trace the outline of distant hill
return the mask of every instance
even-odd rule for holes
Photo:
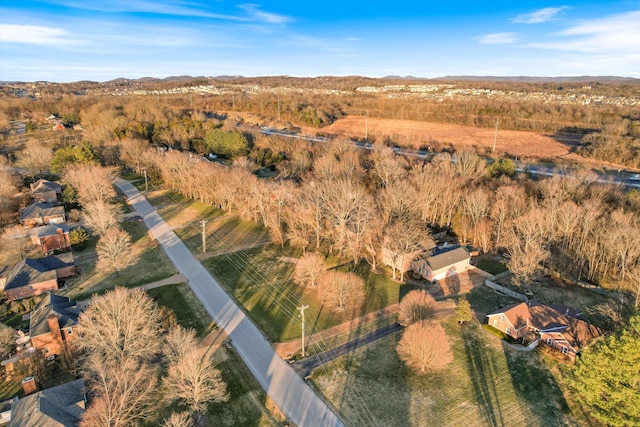
[[[567,76],[563,77],[523,76],[469,76],[463,75],[457,76],[445,76],[436,78],[432,80],[459,81],[498,81],[511,82],[542,83],[548,82],[557,83],[583,83],[590,82],[613,83],[627,83],[636,84],[640,83],[640,79],[628,77],[610,76]]]

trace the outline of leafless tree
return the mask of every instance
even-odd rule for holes
[[[294,272],[293,279],[298,285],[305,286],[312,288],[316,287],[320,277],[326,269],[324,257],[316,253],[307,252],[297,261]]]
[[[165,343],[163,347],[163,354],[172,362],[177,361],[196,348],[197,341],[194,329],[186,329],[178,325],[176,325],[170,328],[165,338]]]
[[[119,271],[135,263],[137,259],[132,249],[131,238],[127,232],[118,227],[111,227],[105,234],[101,236],[96,245],[96,252],[98,257],[97,268],[102,271],[113,271],[118,276]]]
[[[17,154],[17,160],[16,165],[27,169],[32,177],[44,171],[48,171],[52,156],[52,151],[50,147],[35,139],[31,138],[25,142],[24,147]]]
[[[437,303],[431,294],[424,290],[412,290],[403,297],[398,307],[398,323],[403,326],[408,326],[418,322],[431,319],[434,316]]]
[[[100,296],[95,296],[87,308],[80,316],[78,324],[78,332],[82,339],[78,340],[80,345],[87,353],[116,361],[130,359],[141,361],[148,360],[157,353],[160,348],[160,313],[154,301],[141,289],[134,289],[117,288]]]
[[[397,346],[397,352],[400,359],[410,368],[420,374],[424,374],[431,371],[436,371],[444,369],[453,360],[453,356],[447,336],[443,328],[438,322],[432,321],[425,321],[408,326],[404,332]]]
[[[167,375],[163,380],[164,400],[170,403],[177,401],[183,403],[191,410],[195,417],[195,424],[198,426],[201,413],[206,409],[206,405],[210,402],[223,402],[229,399],[226,389],[226,385],[222,379],[220,371],[213,366],[210,354],[205,350],[193,350],[172,363],[169,367]]]
[[[3,250],[7,251],[20,259],[25,259],[32,246],[29,236],[29,233],[27,229],[21,225],[14,225],[4,230],[1,241]]]
[[[407,173],[403,164],[404,158],[400,156],[397,156],[391,147],[387,147],[380,144],[374,144],[373,150],[371,153],[371,159],[373,163],[372,172],[376,180],[379,187],[384,188],[388,188],[393,183],[403,179]]]
[[[78,164],[66,169],[64,175],[64,180],[72,185],[77,191],[80,204],[84,206],[93,202],[101,201],[106,202],[112,199],[116,194],[112,183],[117,170],[113,167],[105,167],[94,164]]]
[[[136,173],[141,174],[144,163],[143,162],[145,156],[145,152],[150,149],[149,143],[147,141],[139,139],[124,139],[119,142],[121,147],[121,158],[125,163],[128,166],[135,169]]]
[[[512,220],[510,226],[505,234],[505,245],[509,253],[509,259],[507,266],[521,286],[527,283],[541,267],[541,262],[548,256],[548,252],[546,248],[546,237],[544,211],[534,207],[531,207],[528,213]]]
[[[326,271],[320,278],[319,283],[319,290],[323,300],[327,302],[330,307],[337,310],[344,310],[348,307],[351,308],[357,308],[362,301],[365,295],[365,287],[363,279],[351,272],[342,272],[334,270]]]
[[[453,164],[458,174],[468,180],[476,180],[486,175],[487,173],[485,161],[478,155],[470,151],[463,151],[460,153],[456,153],[455,157],[455,161]]]
[[[98,354],[94,354],[85,361],[85,379],[88,387],[95,397],[84,414],[80,426],[85,427],[102,427],[106,426],[121,427],[135,425],[140,421],[154,419],[158,409],[152,404],[156,401],[157,379],[157,372],[148,365],[139,363],[132,359],[126,359],[117,361],[105,359]]]
[[[85,223],[88,227],[92,229],[95,234],[102,236],[108,234],[109,230],[117,227],[122,218],[121,210],[119,205],[114,204],[101,200],[95,200],[85,204],[82,212]]]
[[[172,412],[169,418],[165,419],[163,426],[166,427],[192,427],[193,425],[191,421],[191,415],[187,412],[182,412],[180,413]]]
[[[15,347],[16,343],[17,332],[12,328],[4,325],[0,325],[0,357],[5,357],[10,354]]]
[[[4,157],[0,156],[0,228],[6,224],[11,213],[17,209],[16,198],[18,179],[9,169],[3,169],[1,164]]]
[[[419,223],[408,217],[402,219],[398,219],[386,227],[384,231],[385,237],[384,244],[392,259],[393,280],[397,278],[396,270],[399,270],[400,276],[400,281],[404,281],[404,267],[407,256],[420,250],[420,243],[429,237],[428,232],[421,227]]]

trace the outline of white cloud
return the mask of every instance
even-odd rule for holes
[[[250,15],[254,19],[270,24],[284,24],[292,21],[292,18],[287,16],[265,11],[260,10],[259,5],[255,4],[243,4],[238,6]]]
[[[64,29],[52,27],[31,25],[7,24],[0,24],[0,42],[5,43],[15,43],[39,45],[76,45],[85,43],[84,41],[67,37],[71,35]]]
[[[548,22],[554,20],[559,13],[567,8],[567,6],[561,6],[563,7],[552,8],[552,7],[540,9],[531,13],[519,15],[512,19],[512,22],[517,23],[531,24],[542,23]]]
[[[631,11],[625,13],[613,15],[598,19],[584,20],[560,32],[553,34],[553,39],[548,42],[539,42],[530,44],[529,47],[579,52],[608,54],[613,52],[631,55],[640,55],[640,11]]]
[[[511,32],[501,32],[499,33],[493,33],[480,36],[476,37],[476,40],[483,44],[506,44],[515,43],[518,39],[518,34]]]

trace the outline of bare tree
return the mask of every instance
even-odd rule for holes
[[[176,325],[170,328],[165,338],[165,343],[163,347],[163,354],[172,362],[176,361],[195,349],[197,342],[195,332],[193,329],[186,329],[178,325]]]
[[[107,426],[120,427],[135,425],[140,421],[153,419],[158,409],[152,404],[156,401],[157,379],[157,372],[148,365],[139,363],[132,359],[126,359],[117,361],[105,359],[98,354],[94,354],[85,361],[85,379],[88,387],[95,397],[84,414],[80,426],[85,427],[103,427]]]
[[[104,167],[94,164],[79,164],[65,169],[64,179],[74,187],[77,191],[80,203],[84,206],[92,202],[101,201],[106,202],[113,198],[116,194],[112,182],[115,177],[116,169],[112,167]]]
[[[32,177],[44,171],[48,171],[52,157],[52,151],[50,147],[35,139],[30,138],[25,143],[24,147],[17,154],[17,160],[16,165],[27,169]]]
[[[316,253],[311,253],[307,252],[301,257],[296,264],[293,277],[294,282],[302,286],[307,286],[313,288],[317,286],[320,277],[326,269],[324,257]]]
[[[398,219],[386,227],[384,231],[385,237],[384,244],[390,256],[392,261],[391,265],[393,274],[393,279],[397,279],[396,271],[399,270],[400,276],[400,281],[404,281],[405,265],[408,256],[420,250],[420,242],[429,237],[428,232],[421,227],[419,223],[409,217]]]
[[[137,259],[132,249],[130,235],[119,227],[111,227],[98,241],[96,247],[96,252],[98,257],[97,268],[102,271],[114,271],[117,278],[119,271],[135,263]]]
[[[29,237],[29,233],[27,229],[21,225],[14,225],[6,229],[2,235],[2,248],[20,259],[25,259],[32,245]]]
[[[9,355],[16,346],[16,342],[17,332],[13,328],[0,324],[0,357],[5,357]]]
[[[378,186],[382,188],[389,188],[393,183],[406,177],[407,173],[402,162],[404,158],[400,156],[397,156],[391,147],[387,147],[380,144],[374,144],[373,150],[371,153],[371,159],[373,163],[372,173],[376,179]]]
[[[365,287],[363,279],[358,276],[354,273],[331,270],[326,272],[320,277],[319,284],[319,290],[324,301],[328,303],[331,308],[338,310],[345,310],[347,307],[354,308],[358,307],[365,295]]]
[[[192,427],[193,425],[190,418],[190,414],[186,412],[177,413],[173,411],[169,417],[169,418],[165,419],[163,426],[166,427]]]
[[[444,369],[453,360],[453,356],[447,336],[443,328],[438,322],[432,321],[428,321],[413,324],[407,327],[397,346],[396,350],[400,359],[410,368],[416,371],[420,374],[424,374],[430,371],[436,371]]]
[[[124,139],[120,141],[121,149],[121,157],[127,166],[133,168],[139,175],[142,171],[143,163],[145,152],[150,148],[149,144],[146,140],[136,139]]]
[[[532,207],[526,214],[512,220],[510,225],[507,229],[505,235],[505,246],[509,253],[509,259],[507,266],[521,286],[527,283],[541,267],[541,262],[548,256],[548,252],[546,248],[545,214],[542,210]]]
[[[80,316],[78,324],[78,332],[82,339],[78,344],[89,354],[99,355],[104,358],[117,361],[121,360],[132,359],[141,361],[148,360],[157,353],[160,348],[160,313],[154,301],[141,289],[127,289],[119,287],[100,296],[94,297],[88,307]]]
[[[177,401],[186,405],[194,415],[196,425],[200,424],[200,416],[209,402],[223,402],[228,400],[229,396],[226,391],[226,385],[222,379],[220,371],[213,366],[210,354],[206,351],[195,350],[186,354],[171,364],[163,381],[164,399],[169,403]]]
[[[119,206],[102,200],[97,200],[86,203],[82,213],[86,225],[94,231],[97,235],[102,236],[108,233],[108,230],[117,226],[121,220],[121,210]]]
[[[434,316],[437,303],[431,294],[424,290],[412,290],[403,297],[398,307],[398,323],[403,326],[408,326],[417,322],[431,319]]]
[[[0,156],[0,228],[6,224],[11,213],[17,209],[15,196],[18,190],[17,186],[18,182],[17,178],[10,170],[2,168],[2,156]]]

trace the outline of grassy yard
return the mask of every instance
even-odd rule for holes
[[[74,254],[78,259],[77,263],[80,267],[81,273],[78,277],[70,279],[67,283],[63,294],[73,299],[80,300],[88,298],[95,293],[101,294],[117,286],[133,287],[163,279],[172,275],[176,272],[173,266],[158,243],[149,239],[146,228],[142,222],[124,222],[121,227],[131,235],[134,251],[139,255],[136,263],[119,272],[117,278],[114,273],[100,272],[96,270],[96,260],[94,246]]]
[[[486,426],[560,426],[571,424],[572,420],[560,389],[537,352],[521,353],[503,348],[499,339],[486,333],[476,323],[461,328],[450,318],[444,323],[454,354],[454,360],[445,371],[419,376],[406,369],[396,355],[395,348],[400,335],[396,334],[359,349],[315,370],[311,378],[314,385],[338,410],[350,426],[382,425],[387,426]]]
[[[198,337],[203,337],[213,330],[214,325],[213,321],[200,302],[187,284],[181,284],[164,286],[148,290],[147,293],[155,300],[158,305],[170,308],[175,315],[178,323],[185,328],[191,328],[195,330]]]

